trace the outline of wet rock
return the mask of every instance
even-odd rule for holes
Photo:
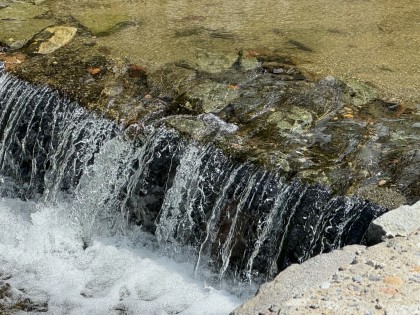
[[[232,89],[225,85],[209,81],[195,87],[190,91],[189,95],[190,103],[194,103],[194,110],[198,110],[204,113],[212,113],[218,112],[225,108],[229,103],[239,96],[240,91],[236,89]]]
[[[194,69],[205,72],[212,73],[218,73],[224,70],[229,70],[238,58],[238,54],[223,55],[215,53],[207,52],[199,52],[193,60],[189,62],[189,66]]]
[[[417,229],[420,225],[420,201],[411,206],[402,206],[387,213],[376,219],[371,223],[367,232],[367,239],[370,244],[374,244],[380,242],[384,238],[390,238],[400,236],[406,236]]]
[[[3,65],[4,69],[10,71],[15,69],[24,63],[27,58],[27,56],[23,54],[19,53],[14,53],[10,54],[0,55],[0,59],[3,63]]]
[[[38,50],[36,52],[40,54],[49,54],[55,51],[63,46],[67,44],[73,39],[77,32],[77,28],[73,27],[59,26],[54,26],[56,27],[51,27],[44,30],[45,33],[50,34],[50,37],[46,40],[42,42],[39,46]]]
[[[146,78],[146,68],[138,65],[132,64],[130,66],[129,64],[128,73],[129,77],[134,78]]]
[[[360,81],[354,80],[347,80],[343,82],[345,86],[344,91],[344,103],[355,106],[360,107],[378,98],[378,93],[374,87],[366,83]]]
[[[310,127],[313,120],[311,113],[303,108],[294,106],[287,111],[278,111],[273,113],[268,117],[267,122],[275,126],[281,136],[285,136],[285,131],[288,135],[290,132],[294,133],[301,134]]]
[[[37,295],[35,298],[25,293],[24,290],[20,290],[6,282],[0,281],[0,314],[10,314],[21,311],[22,312],[32,312],[36,313],[41,312],[48,312],[48,304],[47,299],[42,293]]]
[[[363,187],[362,187],[356,191],[357,195],[365,199],[370,200],[388,209],[394,209],[402,205],[408,201],[400,192],[395,189],[391,187],[383,187],[383,185],[377,186],[379,185],[368,185]]]

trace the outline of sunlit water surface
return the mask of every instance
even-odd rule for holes
[[[138,1],[126,0],[86,0],[70,1],[56,0],[50,2],[55,13],[65,15],[69,14],[81,21],[90,21],[89,25],[102,24],[104,20],[109,20],[118,16],[123,16],[135,24],[109,36],[98,37],[97,48],[104,48],[111,56],[122,57],[152,67],[179,60],[195,60],[198,55],[212,53],[222,56],[233,56],[240,48],[251,54],[272,51],[291,55],[305,69],[315,74],[355,78],[371,82],[392,96],[419,101],[420,91],[420,0],[350,0],[319,0],[311,1],[269,0],[265,1],[237,0],[225,1],[221,0],[207,1],[175,0]]]

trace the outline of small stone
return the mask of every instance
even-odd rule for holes
[[[385,294],[390,295],[394,295],[399,291],[395,288],[387,287],[383,288],[382,287],[379,291]]]
[[[352,279],[355,283],[356,282],[360,283],[362,281],[362,277],[359,275],[353,275]]]
[[[377,263],[375,266],[375,269],[384,269],[385,267],[385,265],[381,263]]]
[[[420,265],[419,265],[417,266],[416,266],[412,269],[410,270],[413,272],[420,272]]]
[[[87,67],[87,72],[88,72],[93,75],[95,75],[101,72],[101,69],[97,67],[89,67],[88,69]]]
[[[323,282],[320,286],[321,289],[328,289],[330,287],[330,283],[328,282]]]
[[[146,69],[143,67],[138,65],[132,64],[131,64],[128,69],[128,73],[129,77],[134,78],[145,77],[146,75]]]
[[[378,182],[378,186],[382,186],[386,184],[388,182],[385,180],[381,180]]]
[[[375,308],[379,310],[383,308],[384,307],[380,304],[377,304],[376,303]]]
[[[354,284],[350,284],[349,286],[348,284],[348,289],[353,291],[357,291],[357,292],[361,290],[360,286]]]
[[[315,304],[311,304],[309,307],[312,309],[318,309],[319,307],[319,305]]]
[[[369,259],[366,263],[366,265],[368,265],[372,267],[375,267],[376,266],[376,262],[373,260]]]
[[[382,278],[378,275],[370,275],[368,279],[371,281],[380,281],[381,279]]]
[[[401,287],[404,283],[404,282],[400,277],[396,276],[388,276],[383,279],[383,281],[384,283],[399,287],[400,285]]]

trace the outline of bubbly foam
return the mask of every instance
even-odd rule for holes
[[[194,279],[192,263],[178,263],[168,258],[160,256],[143,246],[135,246],[129,236],[92,237],[90,246],[84,250],[81,227],[68,214],[69,203],[55,206],[46,206],[40,203],[22,201],[15,199],[1,199],[0,206],[0,273],[9,273],[12,277],[7,281],[17,288],[24,288],[31,298],[37,300],[46,300],[48,304],[48,314],[157,314],[227,314],[240,303],[240,299],[223,290],[219,290],[207,285],[202,281]]]

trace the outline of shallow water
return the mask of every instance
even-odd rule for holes
[[[330,75],[355,78],[371,82],[377,85],[391,97],[418,100],[420,93],[420,0],[413,0],[374,0],[370,1],[360,0],[323,0],[307,1],[271,0],[260,2],[247,0],[215,1],[167,0],[149,1],[113,0],[109,1],[89,0],[70,1],[56,0],[49,3],[57,15],[70,14],[85,25],[100,28],[105,22],[113,24],[111,19],[132,21],[130,25],[108,36],[98,37],[98,47],[116,57],[124,57],[137,63],[153,67],[174,61],[183,60],[194,62],[200,54],[215,54],[233,61],[238,50],[242,49],[251,54],[273,51],[291,55],[306,70],[318,75]]]

